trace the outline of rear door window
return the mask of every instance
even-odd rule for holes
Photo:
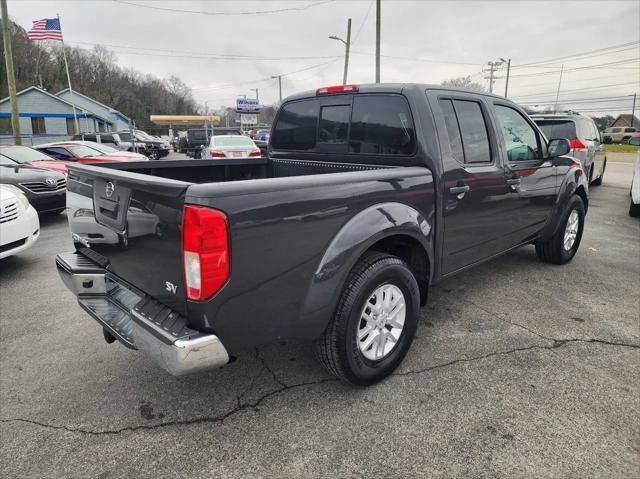
[[[275,126],[272,141],[272,145],[274,149],[307,151],[315,149],[316,144],[316,136],[318,121],[318,101],[315,99],[289,103],[284,105],[278,116],[278,120]]]
[[[465,163],[469,164],[478,163],[488,163],[492,161],[489,140],[485,120],[479,103],[474,101],[460,100],[454,100],[454,105],[457,118],[461,133],[465,159]]]
[[[637,130],[634,128],[625,128],[625,132],[629,133],[634,132]]]
[[[415,149],[415,131],[409,107],[405,99],[399,96],[367,95],[360,96],[356,95],[353,100],[353,110],[351,120],[351,129],[349,143],[349,153],[399,155],[411,155]]]
[[[464,156],[461,136],[458,123],[451,99],[440,99],[439,102],[445,121],[445,125],[448,135],[452,155],[459,163],[464,163]]]

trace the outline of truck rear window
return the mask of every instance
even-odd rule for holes
[[[558,138],[573,139],[577,138],[575,122],[571,120],[548,120],[534,119],[535,122],[543,132],[547,139],[556,139]]]
[[[316,141],[321,144],[344,145],[344,153],[365,154],[410,155],[415,151],[415,131],[408,104],[404,98],[398,95],[361,94],[353,96],[353,107],[348,104],[338,105],[324,105],[320,108],[318,99],[312,99],[292,102],[283,106],[273,130],[272,147],[276,150],[312,151],[316,149]],[[350,103],[350,98],[346,97],[346,103]]]

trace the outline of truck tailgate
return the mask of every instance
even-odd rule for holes
[[[181,246],[181,225],[185,194],[190,183],[113,169],[84,165],[71,165],[69,169],[67,188],[67,213],[72,236],[76,249],[145,293],[155,298],[180,313],[185,314],[186,305]]]

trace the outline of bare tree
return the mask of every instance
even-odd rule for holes
[[[486,88],[480,83],[472,80],[471,76],[462,76],[449,79],[442,82],[441,85],[451,87],[456,87],[463,88],[476,91],[486,91]]]

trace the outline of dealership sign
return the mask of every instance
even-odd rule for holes
[[[253,99],[237,98],[237,104],[236,109],[238,113],[260,113],[260,107],[257,99]]]

